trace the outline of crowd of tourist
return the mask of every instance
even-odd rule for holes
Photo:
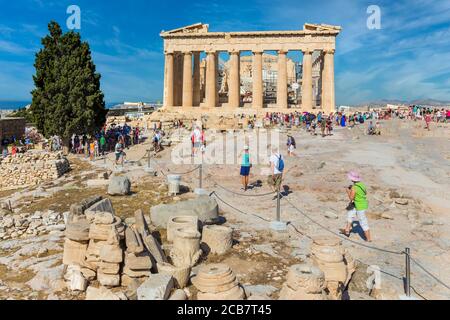
[[[69,149],[75,154],[83,154],[92,160],[114,151],[116,153],[119,148],[118,144],[122,145],[122,149],[130,148],[130,146],[139,144],[142,139],[141,132],[141,128],[137,127],[131,127],[126,123],[120,126],[114,124],[109,127],[103,127],[100,131],[93,135],[79,135],[75,134],[71,136]]]

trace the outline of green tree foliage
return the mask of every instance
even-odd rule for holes
[[[42,39],[43,48],[36,54],[35,65],[36,73],[33,77],[35,88],[32,92],[32,103],[30,110],[34,122],[38,129],[44,136],[58,135],[67,140],[74,134],[92,134],[104,124],[106,113],[104,96],[100,88],[100,74],[96,73],[96,68],[92,60],[89,44],[81,41],[80,34],[72,31],[63,33],[59,25],[52,21],[48,27],[50,34]]]
[[[28,110],[30,109],[23,108],[21,108],[13,112],[8,116],[11,117],[16,117],[25,118],[27,123],[32,123],[34,120],[32,113]]]

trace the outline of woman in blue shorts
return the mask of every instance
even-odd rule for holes
[[[245,145],[244,152],[244,153],[242,157],[242,163],[240,173],[241,177],[241,181],[243,185],[243,190],[246,191],[248,187],[249,181],[250,170],[251,166],[250,162],[249,147]]]

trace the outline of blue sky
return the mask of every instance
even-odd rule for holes
[[[163,29],[168,30],[199,22],[208,23],[211,31],[300,30],[305,22],[341,25],[344,29],[338,38],[335,64],[336,72],[336,97],[338,105],[355,104],[378,99],[402,99],[406,100],[428,98],[450,100],[450,0],[369,1],[333,0],[325,1],[279,0],[176,1],[149,1],[141,0],[119,1],[92,1],[78,0],[66,1],[20,0],[12,1],[0,0],[0,100],[31,100],[34,53],[40,49],[40,38],[46,34],[48,22],[53,19],[60,23],[66,31],[67,7],[73,3],[81,8],[81,36],[90,43],[97,69],[102,75],[102,86],[107,102],[134,101],[156,101],[162,99],[163,73],[163,44],[159,34]],[[368,15],[366,11],[369,5],[378,5],[381,9],[381,30],[369,30],[366,25]],[[301,59],[299,54],[290,54],[295,60]]]

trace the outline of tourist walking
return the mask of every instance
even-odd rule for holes
[[[201,146],[202,140],[202,134],[200,130],[199,126],[196,126],[191,135],[192,147],[193,145],[192,152],[192,156],[194,156],[196,155],[198,150]]]
[[[125,152],[124,154],[124,140],[123,136],[120,136],[115,146],[115,164],[123,166]]]
[[[292,136],[288,135],[287,145],[288,151],[288,156],[291,157],[294,155],[294,152],[296,148],[296,144],[295,140]]]
[[[362,178],[357,172],[351,171],[347,176],[352,183],[353,184],[346,188],[346,192],[350,201],[350,203],[347,208],[347,223],[345,229],[341,229],[340,232],[349,237],[353,227],[353,221],[357,218],[361,227],[363,230],[365,235],[366,241],[371,242],[372,240],[367,217],[366,216],[366,212],[368,209],[367,193],[367,189],[365,185],[361,182]]]
[[[240,171],[241,179],[241,181],[243,186],[242,190],[247,191],[249,183],[249,178],[251,166],[249,150],[249,146],[245,146],[244,149],[244,153],[242,156],[242,162]]]
[[[273,191],[280,191],[280,188],[282,183],[284,167],[284,160],[282,156],[277,149],[273,149],[272,152],[270,159],[271,174],[268,178],[268,183],[272,188]]]

